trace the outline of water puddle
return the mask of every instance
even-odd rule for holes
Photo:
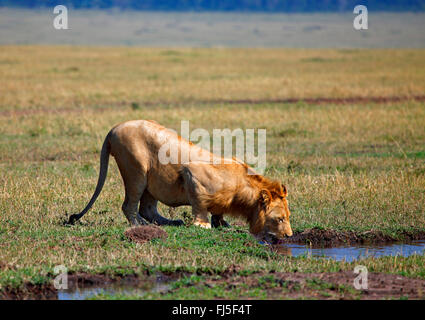
[[[409,256],[414,254],[425,255],[425,240],[421,240],[419,241],[415,241],[408,243],[396,243],[377,245],[358,245],[348,246],[326,247],[313,247],[295,244],[285,244],[272,246],[274,252],[284,255],[298,257],[296,256],[319,257],[333,259],[339,261],[344,261],[351,262],[355,260],[371,257],[392,256]]]
[[[57,300],[85,300],[96,296],[100,294],[105,295],[119,295],[142,296],[148,293],[158,293],[170,291],[171,286],[171,282],[156,281],[140,283],[132,283],[124,281],[122,282],[110,283],[106,285],[97,285],[78,287],[71,288],[67,290],[59,290],[57,296]]]

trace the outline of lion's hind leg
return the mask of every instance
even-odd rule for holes
[[[129,222],[131,226],[145,225],[149,224],[138,214],[138,208],[139,202],[146,187],[146,182],[143,176],[135,177],[129,177],[123,174],[123,178],[125,187],[125,199],[123,203],[122,208],[124,214]]]
[[[154,223],[158,225],[166,225],[179,226],[185,223],[181,220],[174,220],[168,219],[159,214],[157,209],[157,205],[158,201],[152,197],[152,196],[146,189],[142,196],[140,201],[139,214],[140,217],[145,219],[151,223]]]
[[[131,226],[146,225],[148,224],[144,219],[137,214],[137,210],[138,200],[136,203],[134,199],[130,197],[126,194],[124,202],[122,206],[122,209],[124,214],[129,222]]]

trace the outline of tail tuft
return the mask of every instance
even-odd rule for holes
[[[74,214],[70,216],[68,222],[64,224],[69,225],[74,225],[74,224],[79,218],[78,214]]]

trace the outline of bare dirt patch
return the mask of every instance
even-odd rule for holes
[[[131,228],[125,231],[124,234],[129,240],[138,243],[144,243],[153,239],[165,239],[169,236],[168,235],[164,230],[157,226],[151,225],[148,225],[144,226],[140,226]]]
[[[26,284],[23,288],[6,288],[2,291],[0,291],[0,300],[57,300],[57,290],[51,285],[42,285]]]
[[[209,103],[239,104],[253,104],[276,103],[295,103],[318,104],[322,104],[326,103],[331,104],[342,104],[365,103],[390,103],[413,100],[411,101],[425,101],[425,96],[390,96],[386,97],[382,96],[372,97],[360,97],[355,97],[338,98],[330,97],[306,98],[269,99],[260,99],[256,100],[250,99],[240,99],[228,100],[224,99],[207,101]],[[202,103],[208,103],[206,101],[202,101]]]

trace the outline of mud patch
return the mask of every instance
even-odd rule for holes
[[[156,239],[165,239],[169,236],[168,235],[164,230],[159,227],[152,225],[145,225],[147,226],[143,226],[133,227],[125,231],[124,234],[129,240],[138,243],[144,243],[151,240]]]
[[[0,300],[55,300],[57,295],[57,290],[51,285],[41,285],[27,284],[21,288],[6,288],[2,291],[0,291]]]
[[[291,243],[312,245],[328,247],[346,244],[387,243],[402,241],[406,241],[421,240],[425,239],[425,231],[408,232],[406,231],[399,234],[397,238],[385,234],[380,231],[372,230],[359,233],[352,231],[339,231],[328,229],[314,228],[306,229],[301,232],[297,232],[291,237],[279,241],[279,244]]]
[[[289,290],[289,294],[291,298],[296,298],[305,296],[323,299],[350,299],[357,298],[371,300],[369,299],[398,298],[405,297],[411,299],[420,299],[424,298],[425,288],[425,280],[419,279],[413,279],[392,274],[372,273],[368,273],[368,289],[358,290],[354,288],[354,280],[358,275],[351,271],[343,271],[332,273],[314,273],[310,274],[294,273],[288,273],[276,274],[275,278],[281,281],[285,281],[290,285],[299,284],[300,290]]]

